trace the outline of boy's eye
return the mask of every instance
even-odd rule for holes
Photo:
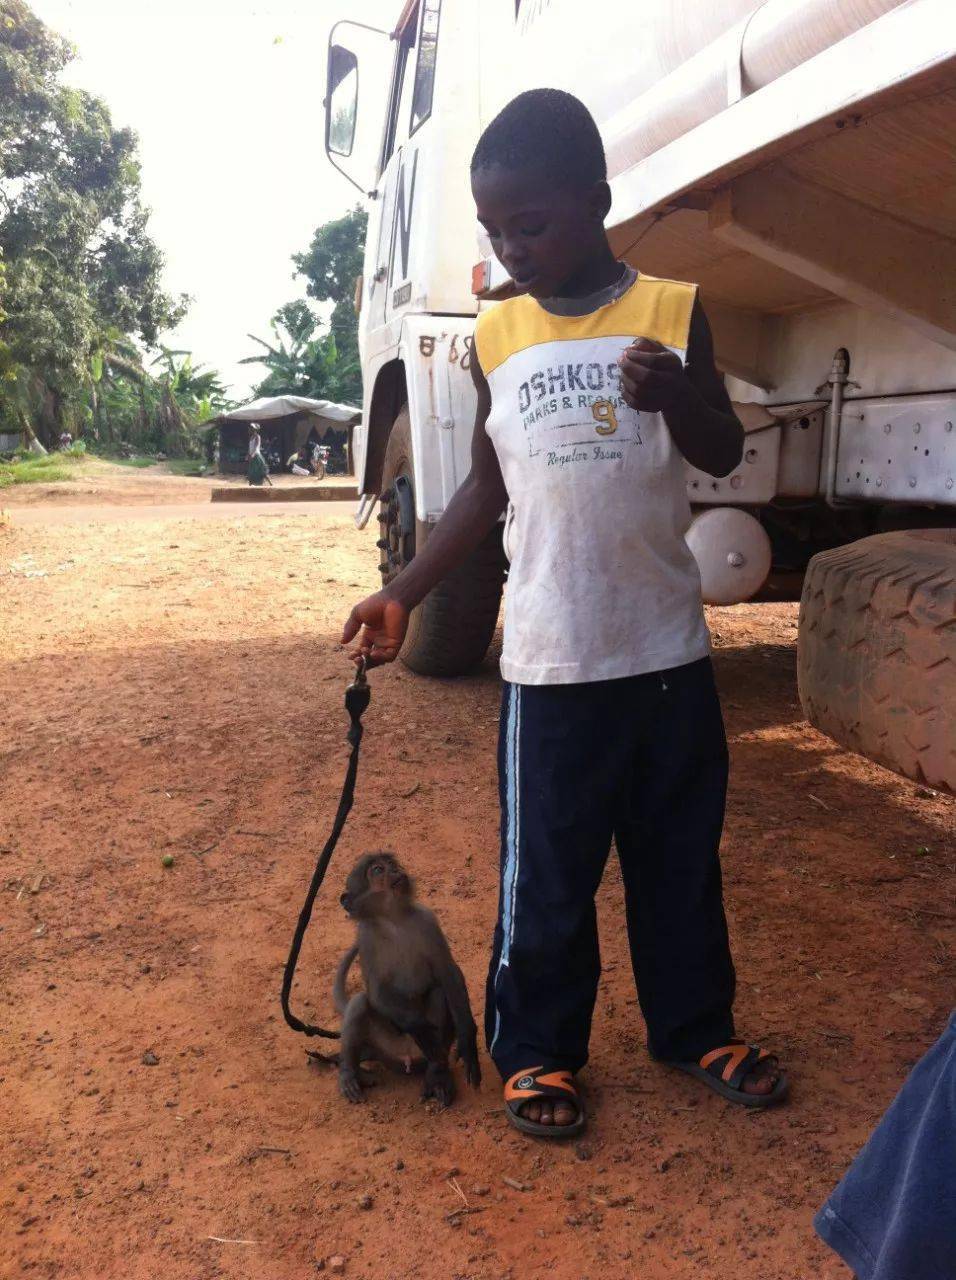
[[[530,224],[526,225],[521,228],[521,233],[526,236],[533,237],[540,235],[544,230],[547,224],[543,223],[538,224]]]

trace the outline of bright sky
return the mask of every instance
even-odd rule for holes
[[[304,294],[302,282],[292,282],[291,253],[306,249],[316,226],[345,212],[360,196],[329,164],[324,153],[323,98],[328,33],[332,23],[343,17],[391,28],[401,7],[400,0],[133,0],[29,0],[37,15],[77,45],[79,56],[68,71],[68,79],[105,99],[117,124],[132,127],[139,135],[145,203],[152,208],[151,232],[166,256],[165,287],[194,297],[188,317],[167,342],[193,351],[198,362],[218,368],[240,397],[262,373],[260,366],[240,366],[237,360],[256,351],[247,333],[268,337],[268,319],[281,303]]]

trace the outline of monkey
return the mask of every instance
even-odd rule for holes
[[[466,1081],[477,1089],[481,1076],[477,1052],[477,1031],[463,977],[434,914],[416,902],[414,883],[393,853],[385,851],[362,854],[347,878],[341,903],[358,927],[356,943],[347,951],[339,966],[333,989],[334,1003],[343,1017],[339,1063],[339,1084],[341,1095],[354,1104],[364,1100],[359,1063],[374,1060],[400,1071],[424,1071],[423,1100],[434,1099],[443,1107],[454,1101],[455,1085],[448,1059],[452,1044],[464,1066]],[[360,960],[366,989],[348,998],[345,979],[357,955]]]

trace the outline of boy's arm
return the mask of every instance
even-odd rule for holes
[[[491,404],[489,388],[473,347],[471,362],[472,376],[478,399],[472,442],[471,470],[428,538],[424,548],[417,550],[412,562],[383,589],[354,606],[343,630],[342,642],[347,644],[359,636],[352,657],[365,656],[371,666],[395,660],[405,638],[410,613],[426,595],[479,545],[494,526],[508,501],[496,453],[485,428]]]
[[[690,326],[686,367],[676,355],[660,344],[642,337],[625,350],[620,360],[623,392],[626,402],[636,409],[662,413],[673,438],[684,458],[692,465],[714,476],[725,476],[739,464],[743,453],[744,430],[733,412],[731,402],[715,365],[711,329],[699,300],[695,300]]]

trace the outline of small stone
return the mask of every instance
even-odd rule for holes
[[[373,1197],[367,1193],[358,1198],[357,1204],[360,1210],[367,1211],[372,1210],[374,1202]]]
[[[161,860],[163,868],[170,868],[174,866],[174,856],[168,853],[163,855]]]
[[[477,1197],[483,1197],[488,1195],[491,1189],[488,1185],[478,1184],[472,1188],[472,1194]]]
[[[142,1064],[148,1066],[154,1066],[159,1064],[159,1060],[155,1053],[151,1050],[147,1050],[142,1056]]]
[[[585,1143],[578,1143],[575,1148],[576,1158],[582,1161],[587,1161],[592,1158],[593,1152],[590,1146]]]
[[[565,1191],[564,1196],[566,1200],[570,1201],[574,1201],[577,1196],[577,1192],[573,1189],[570,1188]]]
[[[400,1158],[395,1161],[394,1167],[396,1171],[400,1171],[404,1170],[405,1166],[405,1162]]]
[[[329,1269],[332,1273],[339,1274],[344,1273],[346,1266],[346,1261],[344,1257],[340,1255],[335,1255],[329,1258]]]
[[[19,1192],[25,1192],[27,1188],[25,1183],[19,1181],[16,1185],[16,1190]]]

